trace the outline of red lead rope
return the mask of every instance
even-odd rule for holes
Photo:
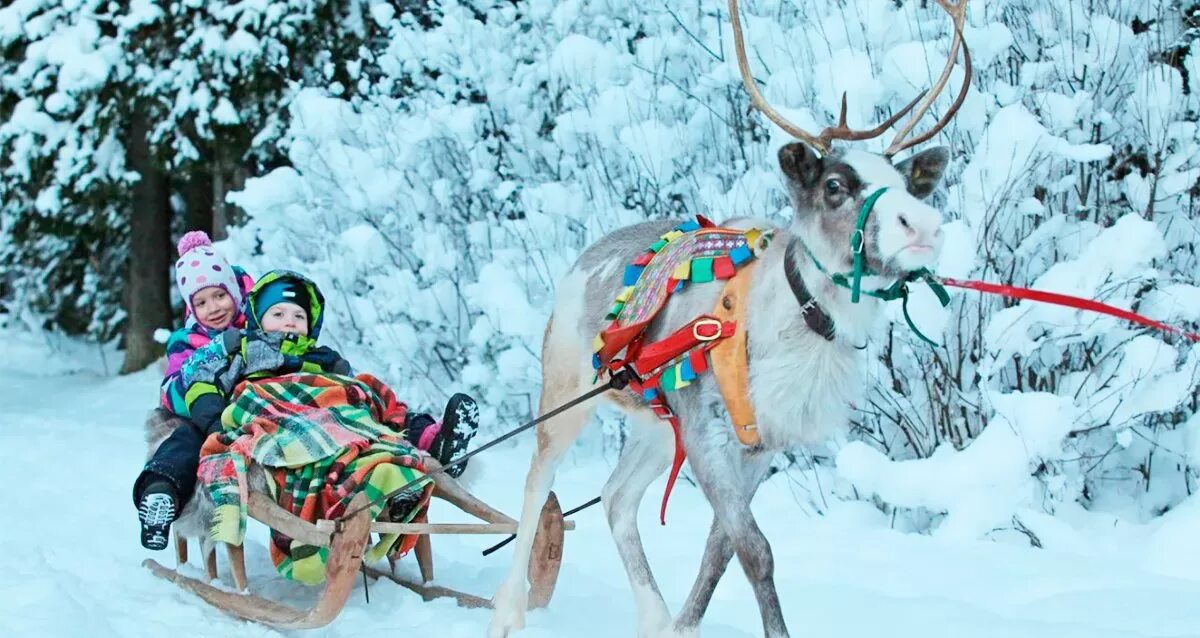
[[[1007,285],[971,280],[961,280],[950,278],[935,279],[944,286],[967,289],[1008,297],[1042,302],[1105,314],[1166,332],[1178,334],[1194,342],[1200,343],[1200,334],[1193,333],[1165,323],[1151,319],[1133,312],[1092,300],[1073,296]]]

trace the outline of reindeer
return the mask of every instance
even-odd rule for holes
[[[647,561],[636,520],[639,504],[649,484],[666,470],[672,459],[674,440],[671,429],[630,392],[610,391],[600,396],[623,410],[631,423],[624,449],[602,493],[608,521],[636,600],[639,637],[694,636],[718,581],[735,553],[756,595],[765,637],[788,636],[774,581],[773,553],[749,506],[776,452],[794,446],[818,442],[848,428],[851,401],[866,379],[864,345],[881,319],[882,302],[867,297],[854,304],[847,290],[835,286],[816,261],[833,270],[850,267],[853,256],[849,241],[867,196],[885,186],[857,240],[874,275],[863,280],[863,287],[886,286],[906,274],[935,264],[942,243],[941,213],[923,202],[941,179],[950,155],[944,147],[931,148],[893,165],[892,156],[934,136],[956,113],[970,84],[970,56],[963,45],[965,77],[958,99],[930,131],[907,138],[947,82],[962,40],[966,1],[937,0],[953,21],[955,32],[946,68],[932,88],[873,130],[852,130],[846,123],[845,95],[838,124],[814,136],[785,121],[759,94],[749,69],[736,0],[728,0],[739,69],[753,106],[800,141],[782,146],[777,155],[795,213],[788,228],[775,230],[775,241],[760,253],[749,289],[746,321],[749,395],[756,412],[760,445],[745,447],[735,437],[717,385],[709,374],[671,396],[671,405],[680,420],[682,441],[693,475],[715,512],[697,579],[678,617],[671,617]],[[620,286],[623,267],[679,221],[651,221],[616,230],[587,248],[558,285],[556,304],[546,329],[542,355],[543,381],[539,410],[542,414],[595,387],[590,363],[592,338],[604,328],[606,310]],[[589,420],[595,403],[579,405],[538,426],[536,450],[527,477],[512,566],[495,595],[490,637],[501,638],[522,627],[529,598],[525,581],[538,516],[551,488],[558,463]],[[659,339],[714,307],[722,286],[694,285],[677,294],[651,325],[649,340]],[[831,146],[833,142],[876,138],[911,110],[912,116],[883,154]],[[764,227],[764,221],[740,219],[725,223],[734,228]]]

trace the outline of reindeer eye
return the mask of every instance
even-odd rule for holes
[[[843,192],[843,187],[842,182],[836,178],[830,178],[825,183],[825,188],[827,196],[833,196]]]

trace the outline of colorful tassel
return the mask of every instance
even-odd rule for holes
[[[677,378],[675,366],[669,366],[662,373],[660,381],[660,385],[664,391],[674,391],[677,387]]]
[[[729,255],[732,262],[735,266],[739,266],[753,257],[753,254],[747,245],[740,245],[732,250]]]
[[[679,377],[686,382],[689,382],[697,378],[696,373],[691,363],[690,357],[687,357],[679,366]]]
[[[677,280],[685,280],[689,279],[691,268],[690,259],[677,265],[670,278]]]
[[[634,286],[637,282],[645,268],[644,266],[638,266],[633,264],[626,266],[623,276],[623,286]]]
[[[697,258],[692,260],[691,275],[691,281],[698,283],[705,283],[713,281],[713,258],[702,257],[704,258]]]
[[[714,269],[714,275],[717,279],[724,280],[732,278],[736,273],[736,268],[728,255],[723,255],[716,258],[713,263]]]
[[[671,368],[674,373],[674,377],[676,377],[676,390],[682,390],[692,384],[690,380],[683,378],[683,363],[677,363]]]

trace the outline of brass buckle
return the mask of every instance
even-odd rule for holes
[[[713,319],[702,319],[695,322],[692,326],[692,332],[693,336],[697,341],[706,342],[715,341],[721,337],[722,324],[719,320]],[[716,330],[712,336],[707,337],[699,334],[698,328],[703,325],[707,325],[714,326]]]

